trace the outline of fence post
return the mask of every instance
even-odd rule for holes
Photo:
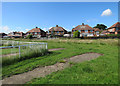
[[[21,57],[20,46],[19,47],[19,59]]]
[[[47,42],[46,44],[46,50],[47,48]]]

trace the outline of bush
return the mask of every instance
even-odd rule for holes
[[[32,34],[30,34],[25,38],[32,39]]]
[[[62,63],[66,63],[66,61],[65,60],[61,60],[58,62]]]
[[[78,38],[80,36],[80,32],[78,30],[74,32],[73,35],[74,38]]]

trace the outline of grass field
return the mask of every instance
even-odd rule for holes
[[[104,54],[104,55],[94,60],[88,61],[81,63],[77,63],[73,66],[65,69],[61,71],[55,72],[51,74],[46,76],[47,77],[34,79],[33,80],[27,83],[28,84],[117,84],[118,82],[118,39],[113,39],[89,40],[71,39],[58,39],[54,40],[45,40],[41,42],[46,42],[48,43],[48,47],[49,49],[54,48],[65,48],[64,50],[54,51],[47,55],[35,58],[28,59],[14,64],[8,66],[4,66],[2,70],[3,74],[2,73],[3,78],[13,75],[25,72],[32,70],[37,67],[42,66],[50,65],[54,64],[62,59],[66,58],[70,58],[72,56],[78,55],[89,52],[94,52]],[[27,41],[39,41],[37,40],[24,40]]]

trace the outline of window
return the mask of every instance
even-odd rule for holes
[[[59,33],[59,31],[56,32]]]
[[[96,33],[99,33],[99,31],[96,31]]]
[[[88,30],[85,30],[85,32],[88,32]]]
[[[78,31],[81,32],[81,30]]]
[[[29,33],[32,34],[32,33],[33,32]]]
[[[63,33],[63,31],[60,32]]]
[[[93,30],[90,30],[90,32],[93,32]]]
[[[34,33],[37,34],[37,32]]]
[[[117,26],[116,29],[117,32],[119,30]]]

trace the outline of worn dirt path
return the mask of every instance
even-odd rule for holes
[[[103,54],[95,53],[87,53],[85,54],[74,56],[70,58],[64,59],[66,62],[64,63],[57,63],[53,65],[42,67],[37,68],[31,71],[23,73],[23,74],[14,75],[10,77],[6,78],[2,80],[2,84],[23,84],[29,81],[34,78],[43,77],[45,77],[47,75],[53,73],[51,72],[55,72],[63,69],[72,65],[69,64],[69,62],[81,62],[91,60],[96,58],[102,55]]]

